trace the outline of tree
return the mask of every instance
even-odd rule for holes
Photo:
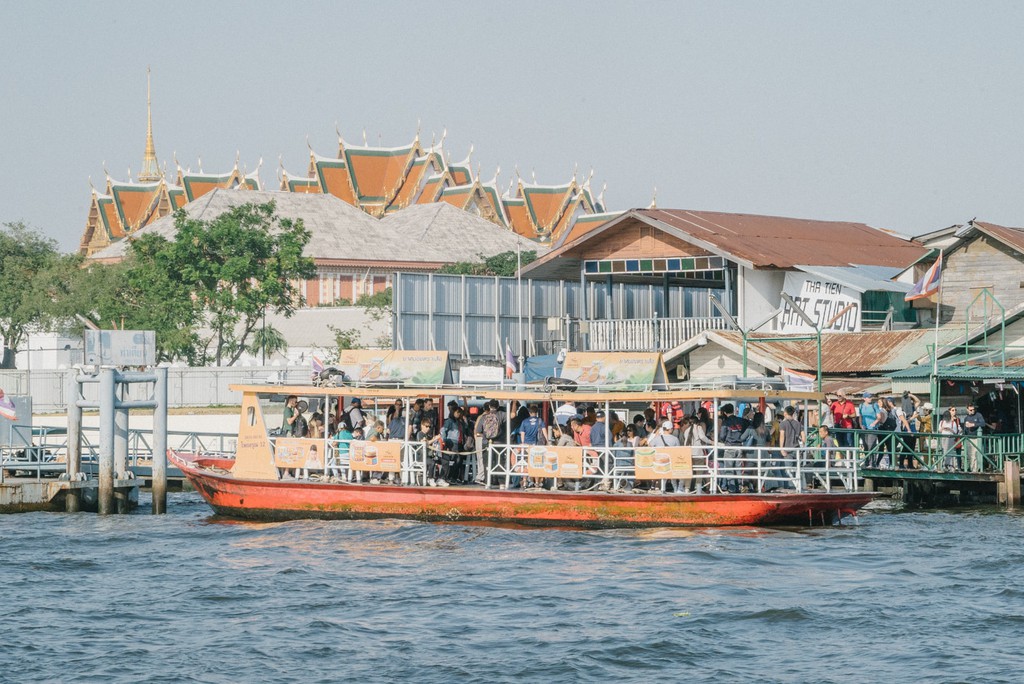
[[[255,356],[262,356],[265,361],[266,355],[272,355],[278,352],[285,352],[288,348],[288,344],[284,334],[272,326],[261,327],[253,331],[252,340],[248,347],[249,353]]]
[[[274,203],[241,205],[210,220],[193,219],[182,211],[175,213],[176,239],[160,246],[150,259],[164,282],[180,297],[179,286],[184,285],[191,291],[190,296],[201,311],[210,334],[201,340],[201,346],[217,365],[232,364],[245,352],[249,339],[268,310],[289,318],[302,302],[297,283],[316,274],[313,260],[301,254],[311,237],[301,220],[282,219],[276,216]]]
[[[445,274],[468,275],[501,276],[516,276],[517,262],[524,266],[536,260],[537,254],[535,250],[520,252],[518,259],[515,251],[507,251],[488,257],[480,256],[481,262],[456,262],[443,267],[437,272]]]
[[[76,255],[61,255],[55,242],[21,222],[5,223],[0,230],[0,335],[4,343],[0,351],[0,368],[12,364],[13,357],[31,329],[46,325],[60,316],[59,306],[68,291],[71,277],[81,259]]]

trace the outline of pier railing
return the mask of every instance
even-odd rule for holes
[[[893,432],[886,431],[833,429],[832,433],[840,444],[850,440],[860,453],[861,468],[880,469],[901,469],[901,465],[935,471],[988,472],[1002,472],[1004,461],[1022,462],[1024,458],[1024,434],[968,434],[954,435],[939,433]]]

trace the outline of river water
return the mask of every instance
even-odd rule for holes
[[[168,516],[111,516],[48,514],[0,516],[0,576],[4,586],[0,680],[91,682],[336,682],[340,681],[495,682],[731,682],[1020,682],[1024,674],[1024,516],[992,510],[863,513],[857,524],[825,529],[718,529],[586,532],[384,521],[253,524],[217,519],[196,494],[171,494]]]

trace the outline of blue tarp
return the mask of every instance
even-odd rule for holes
[[[524,373],[526,382],[532,382],[543,381],[546,377],[555,376],[560,376],[562,365],[557,361],[558,354],[545,355],[528,357],[525,361],[524,366]]]

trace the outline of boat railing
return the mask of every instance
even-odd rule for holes
[[[647,481],[652,490],[703,493],[745,493],[826,491],[858,491],[859,463],[856,449],[807,447],[783,451],[773,447],[758,447],[714,445],[702,448],[610,447],[550,447],[542,445],[503,444],[490,443],[480,454],[484,471],[481,477],[475,472],[476,452],[460,452],[466,463],[465,479],[484,481],[484,488],[518,489],[549,482],[552,487],[578,491],[603,490],[631,491],[639,481]],[[405,441],[402,446],[399,480],[404,485],[424,485],[434,474],[426,472],[432,457],[456,456],[453,452],[441,451],[433,444]],[[330,439],[323,471],[294,473],[300,478],[352,482],[368,480],[372,476],[387,478],[391,473],[368,473],[350,468],[350,444],[339,449],[338,441]]]

